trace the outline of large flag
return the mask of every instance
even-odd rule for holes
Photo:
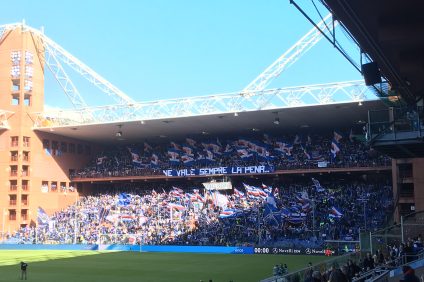
[[[39,207],[38,206],[37,213],[37,223],[40,225],[48,225],[49,223],[50,218],[44,210],[43,208]]]
[[[187,155],[193,157],[194,155],[194,149],[188,145],[184,144],[182,147],[182,149],[185,153]]]
[[[182,147],[178,144],[172,141],[170,143],[171,147],[177,151],[182,151]]]
[[[227,196],[222,194],[217,191],[216,191],[212,194],[212,198],[214,205],[215,205],[224,209],[227,208],[229,201],[227,197]]]
[[[227,218],[236,217],[240,212],[240,211],[233,209],[223,209],[225,210],[221,211],[219,217],[222,218]]]

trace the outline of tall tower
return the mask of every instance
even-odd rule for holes
[[[82,141],[69,139],[52,134],[34,131],[33,126],[34,113],[42,112],[44,107],[44,66],[45,52],[41,38],[23,26],[5,31],[0,39],[0,110],[10,112],[7,116],[8,128],[0,129],[0,230],[2,234],[14,231],[18,228],[37,224],[37,214],[40,206],[49,214],[76,201],[78,196],[76,189],[69,179],[69,170],[81,167],[88,161],[91,150],[90,145]]]

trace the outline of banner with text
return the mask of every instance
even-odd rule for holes
[[[190,169],[183,169],[177,170],[171,169],[167,170],[163,170],[163,174],[166,176],[178,176],[182,177],[193,176],[202,176],[217,175],[240,174],[259,174],[270,173],[274,172],[274,167],[267,165],[261,165],[259,166],[235,167],[214,167],[210,168]]]

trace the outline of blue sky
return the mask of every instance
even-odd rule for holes
[[[310,29],[312,25],[286,0],[255,1],[251,0],[173,1],[168,0],[142,1],[123,0],[119,1],[76,0],[72,1],[16,1],[3,1],[0,16],[3,24],[25,20],[28,25],[37,28],[44,26],[45,34],[137,101],[142,101],[233,92],[242,89]],[[324,39],[268,87],[272,88],[360,79],[360,74]],[[51,106],[70,107],[65,96],[50,78],[46,80],[46,103]],[[75,83],[89,105],[108,103],[104,96],[75,76]]]

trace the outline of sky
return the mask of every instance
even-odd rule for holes
[[[117,1],[99,0],[49,1],[14,0],[3,1],[0,11],[1,24],[24,21],[35,29],[43,26],[46,35],[135,100],[139,102],[172,98],[207,95],[240,91],[313,27],[300,12],[286,0],[220,0],[206,1],[184,0],[180,1],[162,0],[123,0]],[[361,75],[335,50],[329,42],[323,39],[297,62],[270,84],[268,88],[274,88],[361,79]],[[70,75],[88,105],[114,104],[111,100],[69,69]],[[70,104],[54,79],[46,74],[45,103],[52,107],[69,108]]]

